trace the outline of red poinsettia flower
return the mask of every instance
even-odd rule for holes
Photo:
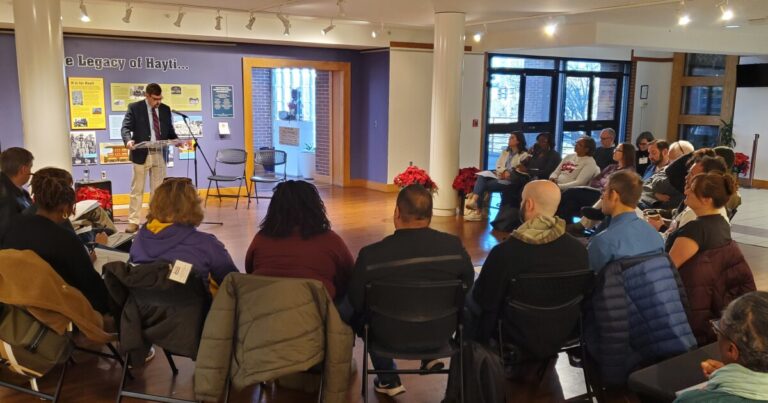
[[[394,184],[402,188],[414,184],[419,184],[434,193],[438,190],[436,183],[430,178],[426,171],[415,166],[409,166],[405,171],[394,177]]]
[[[452,187],[456,190],[465,195],[473,191],[473,189],[478,176],[474,174],[480,171],[475,167],[469,167],[467,168],[461,168],[458,173],[453,182]]]
[[[748,173],[750,166],[749,157],[743,153],[737,152],[735,155],[733,167],[733,172],[738,175],[745,175]]]

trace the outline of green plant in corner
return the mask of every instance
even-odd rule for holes
[[[305,143],[303,151],[306,152],[314,152],[315,150],[315,146],[309,143]]]
[[[732,148],[736,147],[736,143],[733,131],[733,119],[731,119],[729,123],[724,120],[721,120],[721,126],[719,130],[719,145],[726,146]]]

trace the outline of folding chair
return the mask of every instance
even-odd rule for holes
[[[561,352],[565,352],[570,355],[580,355],[587,393],[576,398],[584,397],[591,399],[595,394],[591,387],[593,376],[586,363],[586,349],[581,330],[582,304],[594,285],[595,275],[591,269],[570,272],[523,274],[511,279],[500,314],[498,325],[498,343],[500,356],[513,362],[529,361],[541,362],[538,372],[539,380],[543,377],[551,359]]]
[[[368,370],[368,351],[383,357],[414,360],[433,359],[458,356],[460,380],[460,401],[464,403],[463,344],[463,333],[462,316],[466,287],[461,280],[412,283],[376,282],[366,284],[365,295],[365,310],[366,314],[363,333],[364,348],[362,385],[364,402],[368,402],[368,374],[449,374],[449,369],[431,371],[426,369],[412,370]]]
[[[287,155],[285,151],[269,149],[265,150],[258,150],[254,151],[254,168],[259,166],[263,168],[263,173],[253,175],[250,179],[254,194],[253,198],[257,201],[261,198],[268,199],[272,197],[262,197],[258,196],[258,183],[270,183],[274,184],[285,181],[287,178],[286,169]],[[283,174],[279,174],[277,170],[282,165]],[[250,207],[251,197],[249,192],[248,203],[248,207]]]
[[[211,182],[215,183],[217,192],[216,196],[219,198],[220,204],[223,197],[232,197],[236,198],[236,210],[239,203],[240,193],[245,177],[245,165],[247,158],[247,154],[245,150],[241,149],[221,149],[217,151],[212,175],[208,176],[208,186],[205,201],[205,206],[207,206],[207,200],[210,192]],[[218,164],[233,165],[243,165],[243,173],[240,175],[226,175],[217,173]],[[219,182],[233,182],[239,180],[239,187],[236,195],[222,195],[219,186]],[[246,184],[246,190],[248,195],[250,195],[247,181]]]

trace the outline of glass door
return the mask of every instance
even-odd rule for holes
[[[565,92],[563,102],[563,133],[561,141],[561,151],[563,155],[573,153],[576,140],[583,135],[590,135],[599,145],[599,132],[605,128],[613,128],[619,133],[620,112],[623,78],[615,74],[573,73],[567,73],[564,80]]]

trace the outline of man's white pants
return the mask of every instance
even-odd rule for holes
[[[148,172],[150,176],[150,198],[154,191],[164,180],[166,173],[166,167],[161,150],[150,150],[144,165],[132,163],[133,169],[133,175],[131,185],[131,191],[129,209],[129,223],[138,225],[140,222],[140,213],[142,205],[145,186],[145,179]]]

